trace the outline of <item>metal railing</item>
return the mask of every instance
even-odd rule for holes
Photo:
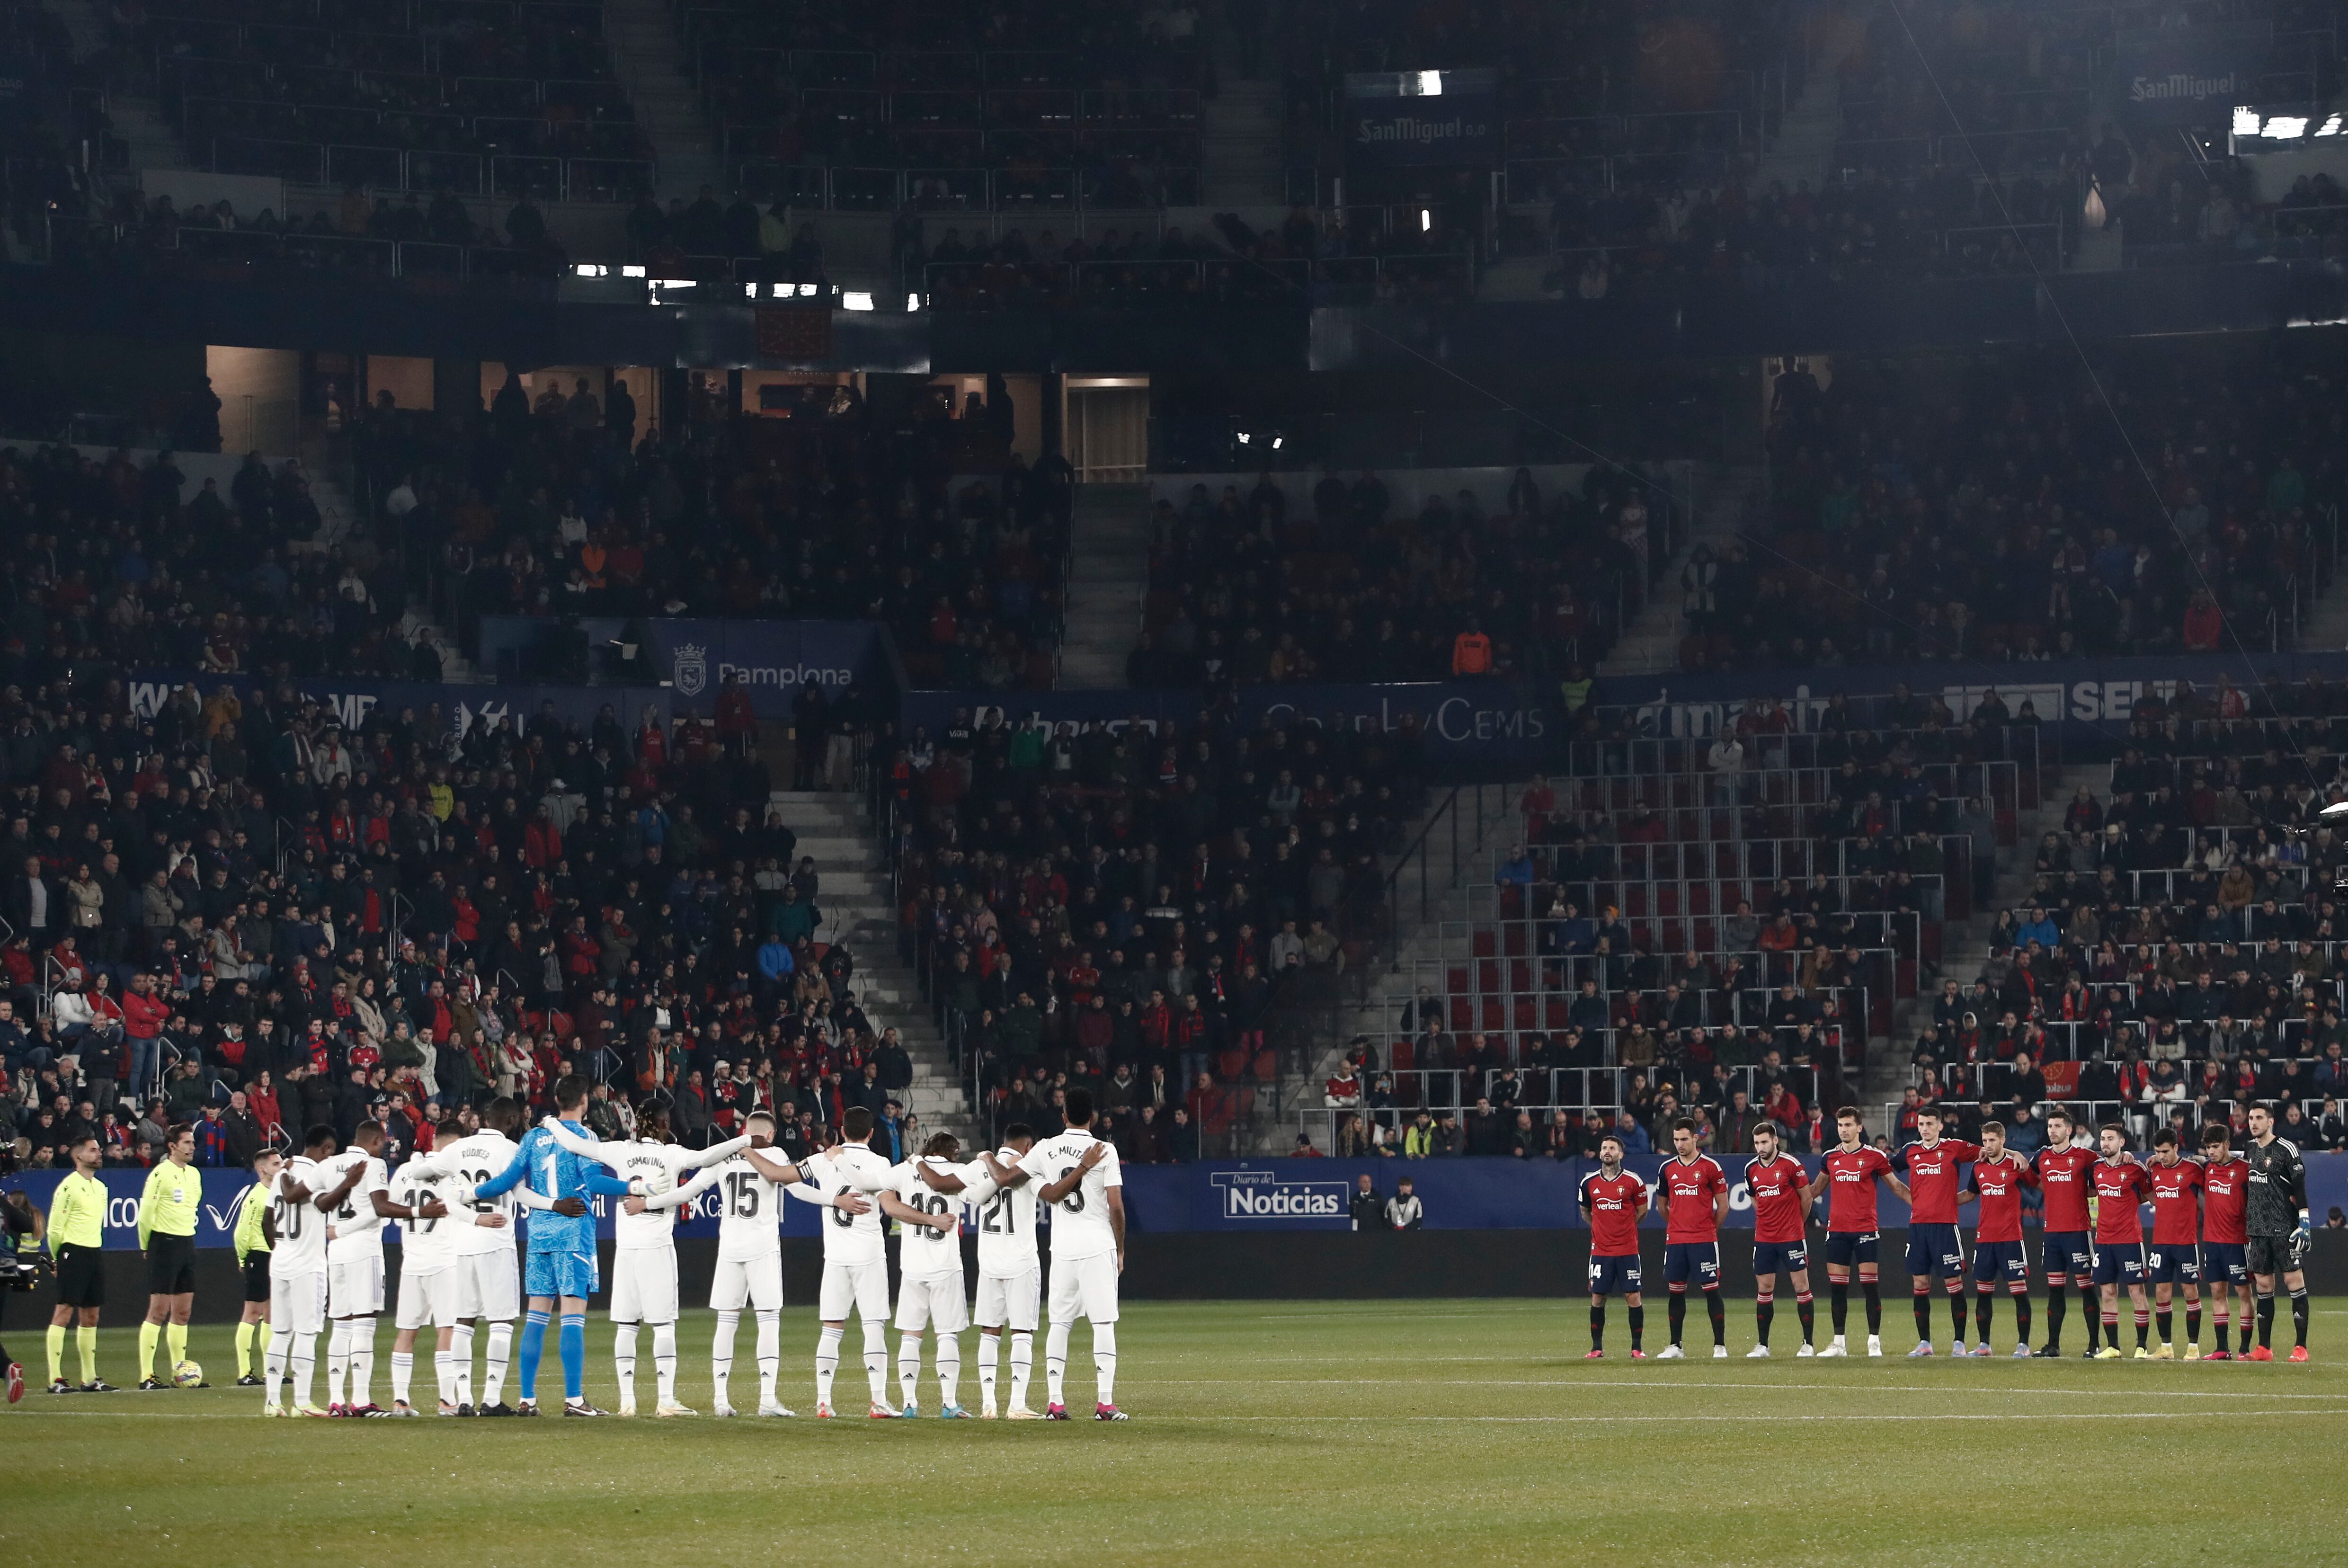
[[[428,193],[446,190],[458,195],[516,198],[526,193],[548,201],[622,201],[653,191],[657,169],[652,159],[576,155],[485,154],[222,134],[209,139],[209,165],[216,172],[268,175],[297,183],[357,186],[371,191]]]
[[[1008,168],[869,167],[850,165],[788,164],[767,159],[744,159],[734,165],[735,186],[757,201],[814,210],[850,211],[1032,212],[1197,205],[1202,187],[1202,170],[1188,165],[1155,166],[1147,177],[1102,162]]]

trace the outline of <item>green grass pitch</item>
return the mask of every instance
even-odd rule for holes
[[[2069,1562],[2340,1558],[2339,1459],[2348,1449],[2348,1301],[2318,1303],[2312,1366],[1910,1360],[1907,1302],[1886,1302],[1886,1361],[1795,1361],[1793,1312],[1780,1306],[1777,1360],[1750,1363],[1751,1304],[1731,1304],[1731,1361],[1712,1362],[1702,1314],[1690,1315],[1696,1360],[1630,1363],[1621,1304],[1611,1312],[1608,1360],[1586,1364],[1586,1308],[1580,1300],[1137,1304],[1123,1319],[1118,1390],[1129,1424],[871,1422],[853,1325],[838,1386],[852,1418],[812,1420],[812,1312],[785,1313],[783,1398],[803,1413],[797,1421],[263,1422],[258,1389],[46,1396],[39,1327],[11,1326],[5,1336],[34,1387],[0,1418],[0,1562],[50,1564],[411,1564],[455,1555],[483,1564],[710,1562],[760,1549],[810,1562],[1020,1561],[1076,1552],[1112,1563],[1559,1562],[1605,1552],[1626,1563],[1975,1562],[2056,1547]],[[682,1326],[683,1398],[707,1409],[709,1314]],[[216,1386],[234,1377],[229,1328],[199,1327],[191,1347]],[[609,1328],[598,1312],[589,1327],[589,1395],[613,1403]],[[102,1331],[100,1374],[130,1383],[135,1327]],[[1086,1328],[1073,1345],[1070,1406],[1088,1413],[1094,1385]],[[743,1326],[734,1396],[755,1400],[754,1331]],[[388,1323],[378,1336],[375,1397],[387,1403]],[[974,1355],[965,1336],[963,1399],[976,1408]],[[646,1409],[652,1390],[648,1335],[639,1372]]]

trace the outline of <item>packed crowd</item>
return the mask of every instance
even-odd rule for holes
[[[1385,934],[1385,861],[1420,807],[1426,765],[1415,719],[1390,732],[1327,731],[1316,726],[1234,727],[1227,717],[1162,730],[1146,723],[1018,724],[962,712],[941,736],[922,729],[881,749],[874,767],[892,821],[903,951],[917,965],[942,1031],[993,1122],[1037,1124],[1070,1085],[1089,1086],[1135,1160],[1169,1157],[1225,1130],[1282,1068],[1273,1009],[1329,994],[1338,975],[1365,963]]]
[[[1591,468],[1577,487],[1544,490],[1529,469],[1519,469],[1502,495],[1429,495],[1416,511],[1399,507],[1375,471],[1350,480],[1327,470],[1307,488],[1305,475],[1262,476],[1244,496],[1231,484],[1218,498],[1196,483],[1180,506],[1162,497],[1154,507],[1145,627],[1128,668],[1133,686],[1207,686],[1212,693],[1239,684],[1337,678],[1386,682],[1476,676],[1584,680],[1643,600],[1653,563],[1666,554],[1677,503],[1647,472]]]
[[[1072,506],[1071,470],[1056,454],[1030,468],[1010,447],[1008,391],[954,408],[944,390],[924,389],[885,409],[871,406],[851,387],[778,387],[788,398],[759,418],[729,413],[720,375],[699,382],[685,418],[639,438],[641,413],[623,388],[599,401],[592,388],[530,396],[511,378],[484,415],[427,413],[379,405],[356,430],[360,473],[383,510],[385,552],[402,553],[411,591],[433,595],[467,642],[483,614],[539,616],[556,627],[581,615],[877,619],[893,626],[907,671],[918,682],[963,689],[1049,688],[1055,677]]]
[[[2070,350],[1989,360],[1964,369],[1843,359],[1832,366],[1829,384],[1803,364],[1779,377],[1773,397],[1767,538],[1697,550],[1681,579],[1687,618],[1683,666],[2013,660],[2287,647],[2333,567],[2329,514],[2341,480],[2330,437],[2343,408],[2339,377],[2276,344],[2185,357],[2126,349],[2101,356],[2092,377]]]
[[[154,714],[130,712],[120,682],[76,672],[6,686],[5,767],[14,821],[0,893],[7,994],[0,1001],[0,1068],[17,1163],[53,1165],[75,1131],[95,1129],[115,1163],[151,1161],[170,1122],[195,1123],[201,1162],[229,1165],[305,1126],[382,1119],[401,1149],[428,1149],[458,1109],[509,1093],[546,1109],[549,1084],[575,1070],[596,1080],[589,1123],[617,1137],[645,1097],[662,1101],[688,1141],[728,1135],[753,1109],[773,1109],[801,1145],[860,1104],[900,1153],[921,1140],[899,1102],[913,1068],[894,1030],[876,1028],[857,1000],[857,955],[825,927],[820,869],[796,846],[758,755],[688,709],[623,727],[612,706],[583,724],[542,714],[451,733],[440,710],[375,708],[358,729],[284,686],[178,688]]]

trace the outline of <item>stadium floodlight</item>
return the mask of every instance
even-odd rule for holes
[[[906,310],[909,314],[920,312],[922,306],[922,297],[918,292],[909,292],[906,300]]]
[[[2305,116],[2275,116],[2265,121],[2263,135],[2271,139],[2296,139],[2305,136],[2309,121]]]
[[[745,290],[746,297],[755,300],[757,296],[758,285],[753,282],[743,285]]]
[[[870,292],[847,292],[842,294],[842,308],[853,312],[872,312],[875,308],[874,297]]]
[[[819,293],[819,285],[811,283],[802,283],[797,285],[798,294],[803,297],[813,297]]]
[[[2254,137],[2260,134],[2260,117],[2257,108],[2247,106],[2238,106],[2233,109],[2232,129],[2234,135]]]
[[[641,265],[623,265],[622,269],[623,277],[642,279],[647,276],[646,267]]]
[[[2329,116],[2313,135],[2318,138],[2337,136],[2341,133],[2343,117],[2337,112]]]
[[[1431,210],[1422,208],[1419,213],[1422,232],[1430,232],[1432,227],[1432,218]]]
[[[1442,74],[1439,70],[1423,70],[1416,73],[1417,84],[1417,96],[1441,96],[1443,91]]]
[[[601,278],[610,275],[610,268],[603,263],[575,263],[572,269],[574,276],[582,278]]]

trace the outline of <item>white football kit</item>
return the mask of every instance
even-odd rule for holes
[[[385,1161],[354,1148],[321,1163],[321,1178],[328,1191],[341,1184],[355,1163],[363,1169],[359,1180],[328,1218],[332,1230],[327,1245],[329,1315],[336,1318],[368,1316],[381,1313],[384,1295],[383,1219],[374,1211],[372,1194],[387,1187]]]
[[[452,1249],[457,1275],[455,1283],[460,1316],[504,1324],[520,1316],[522,1302],[518,1253],[520,1233],[516,1221],[525,1206],[520,1185],[502,1197],[468,1202],[477,1223],[458,1228]],[[516,1143],[501,1132],[486,1128],[438,1149],[424,1162],[452,1176],[457,1186],[468,1190],[490,1181],[508,1168],[518,1150]],[[508,1222],[500,1228],[479,1225],[478,1216],[502,1212]]]
[[[331,1186],[322,1184],[322,1166],[305,1156],[296,1155],[288,1160],[273,1181],[269,1201],[273,1236],[269,1264],[271,1284],[270,1320],[273,1336],[314,1336],[324,1331],[327,1293],[327,1218],[311,1200]],[[297,1185],[312,1194],[297,1202],[285,1194]]]
[[[453,1199],[458,1179],[420,1161],[411,1160],[394,1176],[392,1201],[416,1213],[427,1202],[438,1202],[449,1212],[443,1217],[400,1221],[401,1268],[395,1326],[400,1331],[454,1326],[459,1315],[459,1284],[456,1249],[458,1233],[474,1228],[472,1212]]]
[[[1038,1191],[1043,1182],[1035,1178],[1007,1189],[996,1186],[978,1161],[978,1179],[968,1185],[963,1197],[972,1206],[976,1234],[979,1272],[975,1320],[982,1328],[1009,1328],[1015,1333],[1033,1333],[1037,1326],[1042,1275],[1037,1243]],[[996,1162],[1007,1168],[1016,1167],[1021,1155],[1008,1147],[996,1151]]]
[[[1096,1325],[1114,1324],[1118,1318],[1117,1240],[1109,1217],[1107,1193],[1122,1186],[1119,1159],[1113,1145],[1107,1145],[1102,1159],[1055,1205],[1048,1321],[1065,1326],[1081,1315]],[[1087,1150],[1098,1141],[1087,1130],[1073,1129],[1035,1145],[1017,1162],[1035,1186],[1050,1185],[1076,1169]]]
[[[677,1319],[679,1300],[675,1238],[675,1211],[690,1199],[666,1205],[651,1202],[677,1191],[680,1174],[725,1161],[748,1142],[741,1138],[701,1150],[646,1140],[600,1142],[581,1138],[558,1121],[548,1130],[561,1148],[598,1161],[649,1201],[643,1214],[631,1214],[623,1204],[613,1218],[614,1253],[608,1315],[613,1324],[668,1324]],[[726,1273],[723,1249],[726,1222],[721,1220],[721,1279]],[[781,1205],[778,1197],[773,1207],[778,1223]],[[778,1273],[775,1305],[780,1305]]]
[[[681,1207],[709,1190],[718,1193],[719,1244],[708,1305],[715,1311],[737,1312],[747,1306],[756,1312],[775,1312],[783,1306],[779,1239],[786,1184],[772,1181],[747,1158],[738,1153],[699,1172],[685,1186],[648,1203],[648,1211]],[[778,1148],[760,1150],[777,1163],[789,1164]]]
[[[824,1322],[844,1322],[851,1310],[868,1323],[885,1323],[890,1310],[882,1216],[877,1203],[860,1215],[828,1206],[836,1195],[851,1191],[870,1197],[893,1186],[892,1165],[862,1144],[843,1144],[829,1152],[813,1156],[800,1167],[806,1180],[787,1189],[793,1195],[824,1207],[823,1238],[825,1261],[819,1294],[819,1316]]]
[[[901,1274],[895,1326],[902,1332],[918,1334],[933,1326],[939,1335],[956,1335],[970,1325],[959,1226],[943,1231],[901,1222]],[[906,1161],[893,1169],[891,1190],[908,1206],[936,1216],[958,1212],[963,1198],[937,1191],[921,1178],[921,1164],[958,1177],[966,1184],[984,1179],[983,1167],[925,1158]]]

